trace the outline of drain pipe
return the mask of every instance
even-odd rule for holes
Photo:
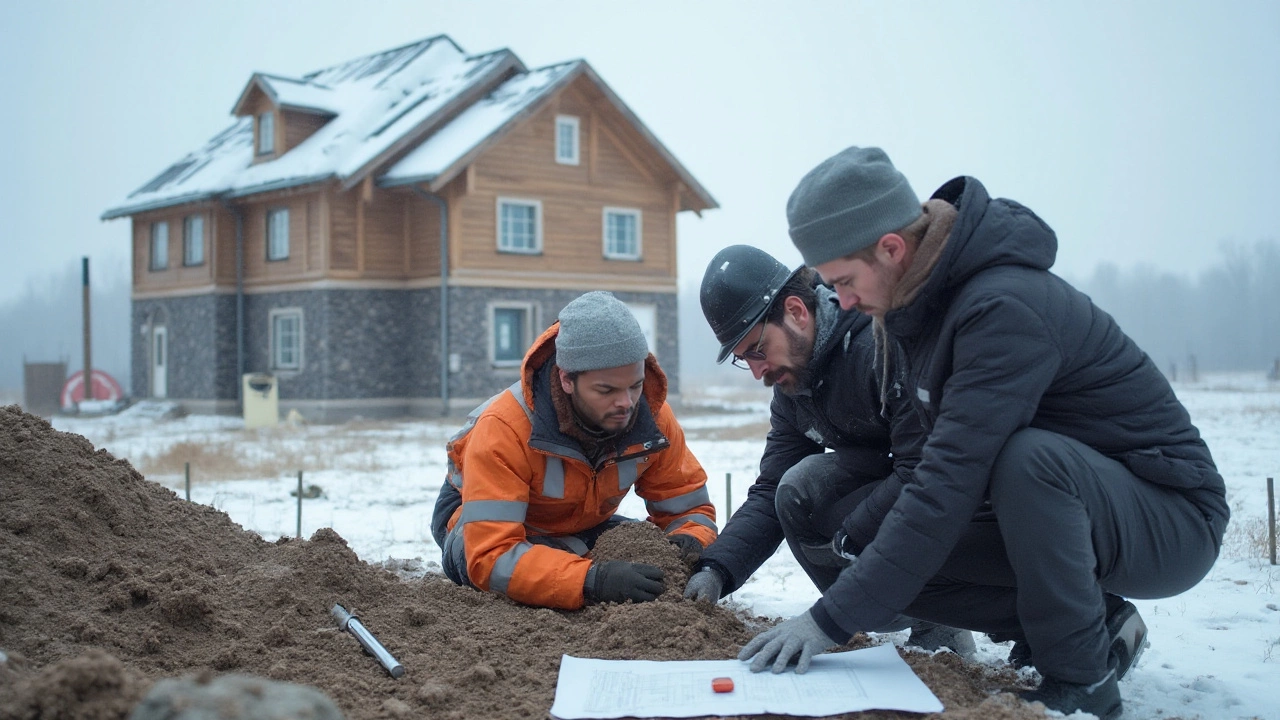
[[[449,349],[448,312],[449,268],[447,204],[442,198],[435,194],[426,191],[415,184],[409,186],[415,193],[435,203],[439,209],[440,219],[440,261],[441,265],[440,286],[440,337],[441,341],[440,360],[440,390],[442,405],[442,416],[449,415]]]
[[[223,198],[222,204],[235,218],[236,314],[236,366],[237,372],[234,380],[237,402],[240,412],[243,414],[242,379],[245,369],[244,314],[244,224],[242,212]]]

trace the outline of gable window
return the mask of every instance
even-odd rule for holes
[[[534,200],[521,200],[506,198],[498,198],[497,242],[499,251],[521,253],[536,254],[541,252],[541,202]]]
[[[150,260],[149,269],[154,271],[165,270],[168,266],[169,222],[156,222],[151,224],[150,231]]]
[[[274,113],[269,111],[258,114],[257,154],[261,155],[274,153]]]
[[[503,367],[519,367],[532,341],[532,330],[533,308],[531,304],[525,303],[508,303],[490,305],[490,359],[494,366]]]
[[[303,328],[303,316],[301,308],[285,308],[270,310],[270,353],[272,370],[300,370],[302,366]]]
[[[558,115],[555,120],[556,136],[556,163],[574,165],[579,165],[579,135],[580,121],[578,117],[562,115]]]
[[[183,264],[189,266],[200,265],[204,263],[204,216],[196,214],[187,216],[184,221]]]
[[[267,237],[267,260],[286,260],[289,256],[289,212],[287,208],[268,209],[266,217],[267,223],[266,233]]]
[[[641,211],[636,209],[606,207],[603,211],[603,245],[605,259],[616,259],[637,260],[641,259]]]

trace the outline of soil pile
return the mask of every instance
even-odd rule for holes
[[[411,582],[360,560],[336,532],[321,529],[308,541],[282,540],[272,544],[234,524],[223,512],[184,501],[78,435],[57,432],[45,421],[11,406],[0,409],[0,718],[124,718],[157,679],[189,675],[207,678],[234,672],[314,686],[332,698],[349,718],[545,718],[552,703],[561,653],[609,659],[729,659],[767,621],[740,617],[726,608],[683,601],[680,596],[688,571],[676,548],[647,523],[621,526],[600,539],[596,556],[645,561],[665,568],[669,590],[659,601],[640,605],[596,605],[574,613],[519,606],[501,597],[458,587],[436,573]],[[1040,717],[995,690],[1012,683],[1012,676],[994,677],[951,656],[907,653],[906,658],[947,707],[946,718],[1007,718]],[[334,622],[329,610],[337,602],[350,609],[407,669],[404,678],[392,679]],[[917,717],[899,713],[865,713],[857,717]]]

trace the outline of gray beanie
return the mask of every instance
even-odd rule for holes
[[[569,373],[625,366],[645,360],[650,352],[639,323],[627,307],[609,292],[593,291],[584,294],[567,304],[559,314],[560,327],[555,341],[557,366]]]
[[[921,204],[904,176],[894,167],[886,154],[879,148],[850,147],[821,163],[802,178],[788,200],[787,209],[790,237],[808,266],[812,267],[849,255],[872,245],[883,235],[906,227],[922,214]]]

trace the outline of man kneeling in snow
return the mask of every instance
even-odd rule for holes
[[[437,500],[432,525],[446,575],[456,583],[498,593],[525,604],[574,610],[587,602],[649,602],[664,592],[663,571],[651,565],[614,560],[597,563],[586,557],[601,534],[628,519],[614,512],[633,484],[649,510],[649,519],[689,556],[716,539],[715,511],[705,487],[706,474],[685,445],[683,432],[666,401],[666,378],[649,350],[639,324],[624,304],[608,292],[588,292],[568,304],[559,314],[559,320],[536,340],[521,363],[521,380],[472,412],[465,427],[448,443],[449,477]]]

